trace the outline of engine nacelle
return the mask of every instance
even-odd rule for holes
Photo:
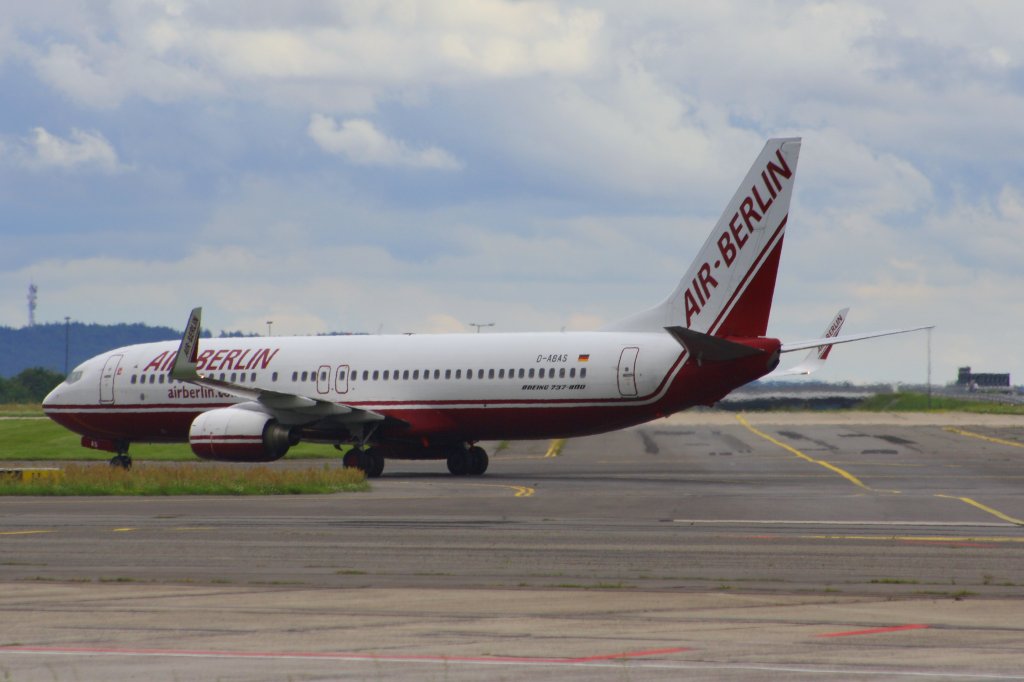
[[[209,460],[243,462],[264,462],[276,460],[284,456],[292,442],[289,429],[281,425],[270,415],[261,412],[234,407],[216,409],[200,414],[193,422],[190,428],[189,439],[192,450],[198,457]]]

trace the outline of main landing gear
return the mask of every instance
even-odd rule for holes
[[[485,473],[489,464],[489,458],[486,452],[480,446],[473,446],[466,449],[458,449],[447,457],[447,466],[451,474],[458,476],[470,475],[479,476]]]
[[[384,468],[385,453],[389,457],[417,460],[428,459],[445,459],[450,473],[456,476],[481,476],[488,470],[489,458],[484,449],[478,446],[461,443],[420,449],[415,447],[397,447],[392,444],[363,448],[357,445],[352,447],[344,456],[342,461],[345,467],[361,469],[369,479],[380,477]]]
[[[361,469],[365,473],[368,478],[376,478],[381,476],[384,468],[384,457],[378,448],[371,447],[364,450],[354,446],[343,458],[343,463],[345,467]]]

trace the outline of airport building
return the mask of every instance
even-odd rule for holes
[[[1009,373],[972,373],[970,366],[965,367],[960,367],[958,371],[957,386],[968,390],[985,389],[1009,389],[1011,385]]]

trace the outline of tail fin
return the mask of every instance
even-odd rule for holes
[[[618,331],[659,331],[667,327],[679,326],[715,336],[758,337],[766,333],[801,142],[800,138],[770,139],[746,175],[685,275],[671,295],[658,306],[606,327]]]

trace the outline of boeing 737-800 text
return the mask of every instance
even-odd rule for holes
[[[230,461],[273,461],[299,441],[352,446],[344,462],[379,477],[386,459],[445,459],[452,474],[483,474],[489,457],[476,443],[483,440],[537,439],[595,434],[638,424],[697,405],[711,405],[738,387],[774,371],[781,353],[910,330],[898,330],[785,344],[766,334],[800,148],[800,139],[768,140],[679,285],[661,304],[595,332],[295,337],[200,339],[200,309],[193,310],[181,341],[135,345],[114,350],[80,364],[43,402],[49,417],[83,436],[82,445],[116,452],[113,463],[129,466],[128,447],[131,442],[188,442],[200,458]]]

